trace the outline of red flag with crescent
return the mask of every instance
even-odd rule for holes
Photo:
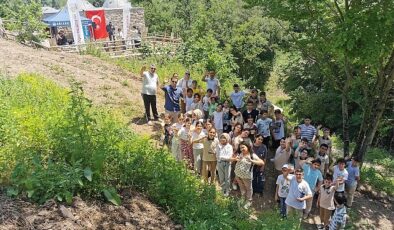
[[[106,29],[106,25],[105,14],[104,10],[87,10],[89,11],[85,11],[86,15],[86,17],[92,20],[92,26],[95,40],[96,39],[105,38],[109,37],[108,36]]]

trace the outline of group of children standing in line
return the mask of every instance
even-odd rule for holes
[[[239,85],[234,84],[234,90],[225,101],[220,102],[215,91],[210,88],[206,89],[205,96],[197,87],[187,88],[184,100],[185,105],[183,110],[174,121],[173,117],[169,114],[164,114],[164,143],[171,151],[174,157],[180,161],[185,161],[187,166],[203,178],[205,182],[214,184],[218,175],[218,181],[224,195],[228,196],[231,190],[240,189],[241,196],[245,199],[244,208],[251,207],[253,193],[262,193],[264,189],[265,173],[269,147],[275,152],[274,158],[270,159],[279,175],[276,182],[275,198],[280,206],[280,213],[284,218],[290,213],[295,213],[300,217],[307,218],[317,197],[316,205],[319,209],[321,222],[320,229],[338,229],[344,227],[346,220],[346,210],[345,205],[352,206],[353,196],[360,177],[356,159],[348,162],[340,158],[334,168],[329,167],[332,160],[330,132],[327,128],[323,129],[323,135],[319,136],[320,125],[317,130],[311,123],[311,117],[305,117],[303,124],[295,127],[292,134],[286,137],[286,121],[280,109],[275,110],[271,102],[267,100],[265,92],[258,94],[258,90],[253,89],[248,93],[241,91]],[[334,174],[329,174],[332,169]]]

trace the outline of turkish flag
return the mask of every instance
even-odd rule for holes
[[[91,19],[93,23],[92,26],[95,40],[96,39],[105,38],[109,37],[108,36],[106,29],[106,25],[105,14],[104,10],[87,10],[89,11],[85,11],[86,15],[87,18]]]

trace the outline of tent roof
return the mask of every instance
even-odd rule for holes
[[[52,14],[57,13],[60,11],[56,9],[51,7],[44,6],[43,8],[42,6],[42,13],[45,14]]]
[[[52,15],[43,19],[43,22],[47,24],[52,27],[61,26],[69,26],[71,25],[70,22],[69,14],[67,8],[64,8],[57,13],[58,14]],[[91,25],[92,23],[93,22],[89,19],[85,17],[81,16],[82,25],[86,26],[87,25]]]
[[[90,3],[86,0],[80,0],[76,3],[78,4],[78,9],[81,10],[88,10],[95,9],[95,7]]]

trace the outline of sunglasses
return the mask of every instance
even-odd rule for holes
[[[151,68],[151,70],[156,70],[156,68]]]
[[[177,83],[177,81],[172,81],[172,83]]]

